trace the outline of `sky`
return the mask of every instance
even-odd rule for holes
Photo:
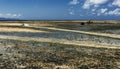
[[[3,18],[15,18],[29,20],[120,20],[120,0],[0,0],[0,17]]]

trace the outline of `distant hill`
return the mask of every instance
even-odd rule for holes
[[[13,18],[6,18],[0,17],[0,21],[4,21],[13,20],[19,20],[21,19]]]

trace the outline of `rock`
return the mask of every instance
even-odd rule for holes
[[[82,65],[82,66],[78,68],[82,69],[88,69],[90,68],[86,65]]]
[[[55,68],[53,69],[70,69],[70,67],[65,65],[60,65],[62,66],[55,66]]]
[[[25,27],[29,26],[29,24],[24,24],[21,26]]]
[[[0,54],[1,57],[3,54]]]

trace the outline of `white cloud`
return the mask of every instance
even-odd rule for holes
[[[77,5],[78,4],[82,5],[82,7],[83,9],[81,10],[89,9],[89,10],[85,12],[81,11],[84,13],[82,14],[78,14],[81,16],[87,15],[91,15],[102,16],[100,15],[105,16],[110,16],[108,15],[115,16],[120,16],[120,0],[84,0],[85,2],[84,1],[83,5],[79,3],[79,0],[70,0],[72,1],[68,4],[73,5]],[[69,14],[72,15],[76,15],[77,13],[76,14],[76,9],[73,8],[75,7],[71,7],[69,10]],[[115,8],[114,10],[112,9]]]
[[[93,7],[92,12],[96,11],[95,7],[94,9]]]
[[[109,0],[86,0],[83,6],[84,9],[89,9],[91,5],[92,6],[97,7],[101,4],[103,4],[107,2]]]
[[[100,13],[104,13],[109,9],[105,8],[101,8],[103,9],[100,9]]]
[[[120,0],[114,0],[112,4],[113,5],[120,7]]]
[[[100,9],[96,12],[97,16],[104,15],[105,15],[105,13],[109,10],[107,8],[103,8],[101,9]]]
[[[101,9],[96,12],[97,16],[104,15],[108,15],[119,16],[120,14],[120,8],[117,8],[113,10],[108,10],[107,8],[103,8]]]
[[[5,14],[0,13],[0,17],[9,18],[17,18],[21,17],[21,14],[13,14],[9,13]]]
[[[71,11],[69,13],[70,15],[74,15],[75,13]]]
[[[68,4],[72,5],[76,5],[79,4],[79,1],[77,0],[73,0]]]
[[[68,13],[71,15],[75,15],[75,11],[73,7],[71,7],[68,9]]]
[[[120,8],[116,8],[115,10],[109,11],[104,14],[108,15],[120,15]]]

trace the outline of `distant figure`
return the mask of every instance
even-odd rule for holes
[[[92,22],[94,21],[90,20],[86,22],[82,22],[79,24],[84,25],[88,25],[94,23]]]
[[[91,24],[93,23],[92,20],[90,20],[86,23]]]
[[[24,27],[28,27],[29,25],[30,24],[26,24],[24,22],[22,26]]]

